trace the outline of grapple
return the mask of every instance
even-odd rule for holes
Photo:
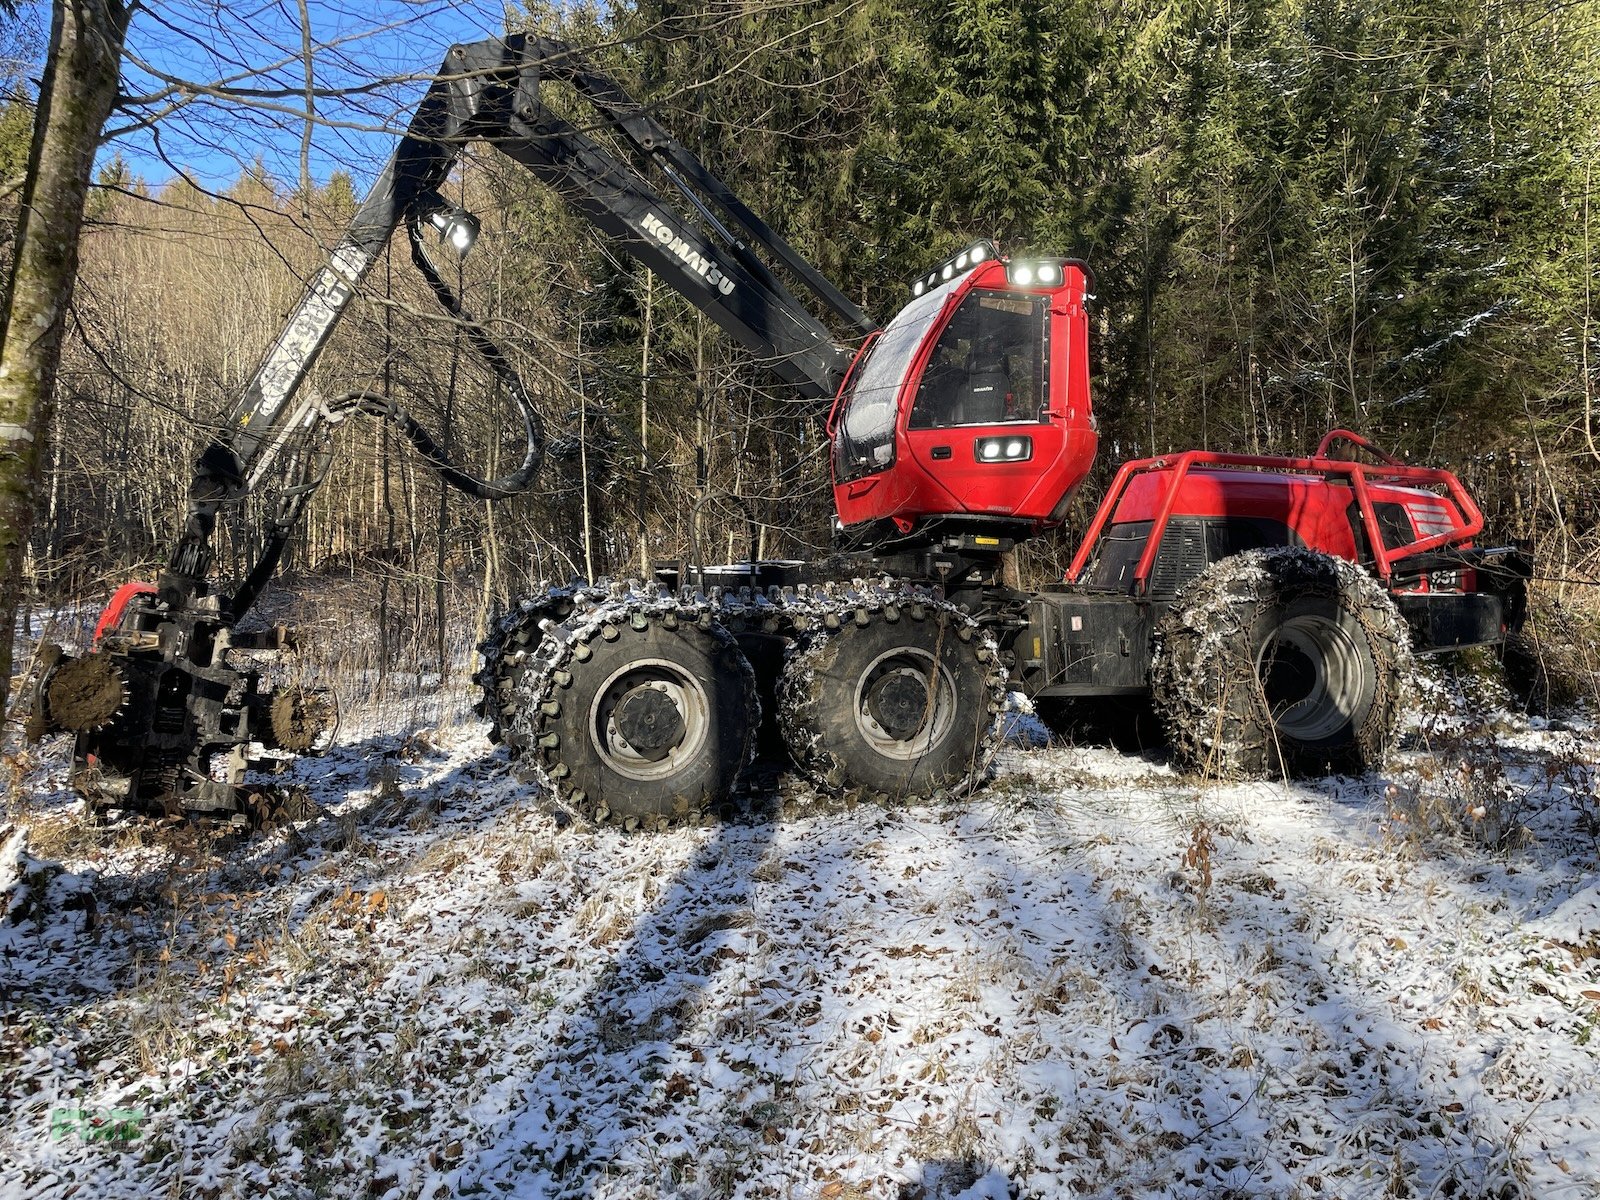
[[[273,751],[316,755],[331,745],[338,714],[331,694],[321,689],[268,682],[267,669],[292,643],[282,627],[247,634],[234,630],[213,604],[170,610],[150,584],[127,584],[118,590],[97,625],[91,649],[77,656],[52,643],[43,647],[27,734],[34,740],[59,731],[76,735],[70,783],[91,805],[165,815],[245,819],[264,810],[269,789],[245,786],[246,772],[270,763]]]

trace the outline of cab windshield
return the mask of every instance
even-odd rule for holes
[[[836,479],[846,481],[887,469],[894,462],[896,405],[899,391],[917,352],[948,299],[960,282],[960,275],[912,301],[883,331],[855,372],[834,437],[833,453]]]

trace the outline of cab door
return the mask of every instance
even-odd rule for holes
[[[951,314],[927,358],[903,428],[904,445],[927,483],[918,507],[925,513],[962,513],[1013,516],[1060,451],[1060,436],[1051,423],[1051,297],[1047,294],[973,288]]]

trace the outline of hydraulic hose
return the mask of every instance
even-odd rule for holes
[[[536,480],[545,452],[546,438],[544,426],[520,377],[502,351],[436,271],[424,250],[420,227],[415,221],[407,223],[412,261],[428,283],[442,309],[462,325],[474,350],[483,358],[512,399],[522,419],[526,439],[524,459],[515,470],[494,480],[484,480],[455,467],[428,431],[391,397],[368,391],[349,392],[334,399],[330,405],[331,412],[361,412],[390,421],[444,482],[464,493],[484,500],[499,501],[528,491]]]
[[[522,419],[526,446],[522,463],[513,471],[494,480],[481,479],[451,464],[444,451],[424,427],[390,396],[370,391],[354,391],[335,397],[326,408],[332,414],[359,412],[390,421],[444,482],[469,496],[496,502],[528,491],[536,480],[547,445],[544,425],[521,378],[503,352],[440,277],[424,251],[417,223],[408,223],[412,259],[443,309],[463,327],[473,348],[486,361],[515,404]],[[235,621],[248,612],[277,566],[308,501],[325,477],[331,454],[325,445],[304,451],[297,471],[298,481],[286,490],[279,510],[269,527],[264,550],[227,604]]]

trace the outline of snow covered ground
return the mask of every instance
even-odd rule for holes
[[[845,811],[786,781],[745,820],[649,836],[557,825],[473,725],[406,736],[358,731],[327,759],[294,767],[326,809],[319,819],[232,847],[124,823],[86,829],[50,760],[0,859],[9,913],[0,924],[0,1196],[701,1197],[1590,1197],[1600,1194],[1600,823],[1594,732],[1500,715],[1428,719],[1386,776],[1303,785],[1201,786],[1152,759],[1050,745],[1032,719],[1016,714],[991,787],[965,803]]]

